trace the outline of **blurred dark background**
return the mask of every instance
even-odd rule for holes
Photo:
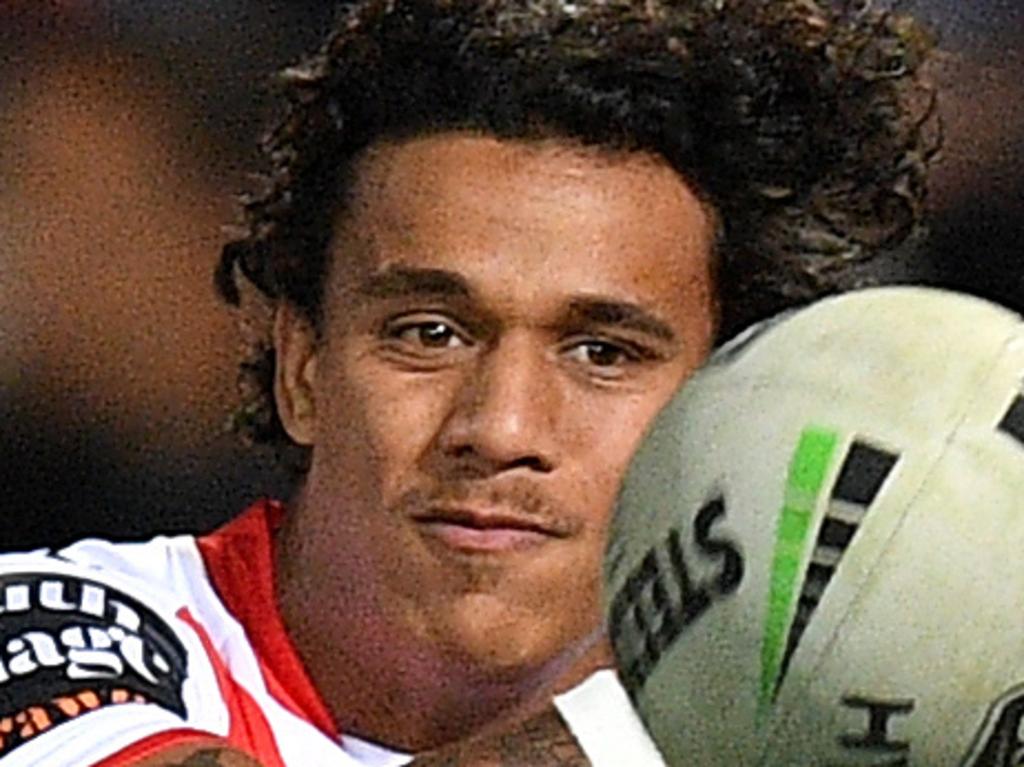
[[[256,496],[287,494],[288,482],[268,455],[242,447],[224,427],[234,403],[238,344],[232,319],[216,299],[210,273],[236,213],[235,198],[252,184],[247,175],[258,168],[256,142],[275,105],[270,75],[316,45],[332,23],[334,10],[327,2],[227,0],[0,1],[0,510],[0,550],[58,543],[91,534],[130,539],[154,531],[207,529],[229,518]]]
[[[317,45],[337,13],[331,2],[268,0],[0,0],[0,550],[56,544],[89,534],[128,539],[157,531],[206,530],[228,519],[255,497],[288,494],[289,484],[269,455],[240,446],[223,428],[233,405],[237,341],[231,319],[214,296],[210,272],[236,211],[234,196],[252,186],[247,174],[260,168],[254,146],[276,105],[270,75]],[[946,124],[945,150],[933,174],[930,240],[918,250],[895,254],[883,264],[888,276],[959,288],[1024,309],[1024,269],[1019,255],[1024,223],[1024,5],[1017,0],[909,0],[900,6],[927,21],[944,49],[933,68]]]

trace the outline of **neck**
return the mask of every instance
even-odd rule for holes
[[[309,567],[297,536],[291,535],[286,524],[276,545],[276,592],[281,615],[291,639],[340,731],[414,754],[466,738],[476,732],[533,715],[549,704],[552,696],[573,686],[598,668],[610,665],[610,652],[600,632],[539,667],[496,671],[484,668],[444,648],[433,647],[388,619],[388,610],[374,608],[373,586],[363,578],[345,578],[359,569],[342,568],[336,576]]]

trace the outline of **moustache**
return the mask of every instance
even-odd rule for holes
[[[583,526],[582,521],[565,510],[533,482],[525,479],[507,479],[500,483],[473,481],[458,481],[411,489],[402,494],[395,505],[395,511],[406,518],[428,518],[458,511],[462,509],[513,518],[518,522],[539,528],[558,537],[567,537],[578,533]]]

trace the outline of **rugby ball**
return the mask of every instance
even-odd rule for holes
[[[925,767],[1005,767],[1024,764],[1024,330],[1020,317],[981,299],[925,288],[899,287],[867,290],[836,297],[755,327],[718,351],[657,418],[631,465],[615,511],[605,565],[606,617],[622,681],[668,764],[690,767],[844,767],[858,765]]]

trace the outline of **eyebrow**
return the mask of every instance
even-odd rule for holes
[[[667,342],[676,342],[676,333],[668,324],[635,304],[611,299],[589,297],[572,299],[569,309],[571,318],[596,324],[621,327],[644,333]]]
[[[462,297],[469,297],[471,292],[468,282],[459,274],[445,270],[391,266],[370,275],[359,285],[357,292],[368,297],[386,299],[422,295]]]
[[[447,270],[410,267],[395,265],[370,274],[358,287],[358,293],[371,298],[388,299],[415,296],[427,296],[469,298],[472,294],[469,283],[461,274]],[[643,333],[667,342],[674,342],[678,339],[675,331],[665,322],[636,304],[605,297],[586,296],[574,298],[570,301],[567,314],[572,321],[619,327]]]

